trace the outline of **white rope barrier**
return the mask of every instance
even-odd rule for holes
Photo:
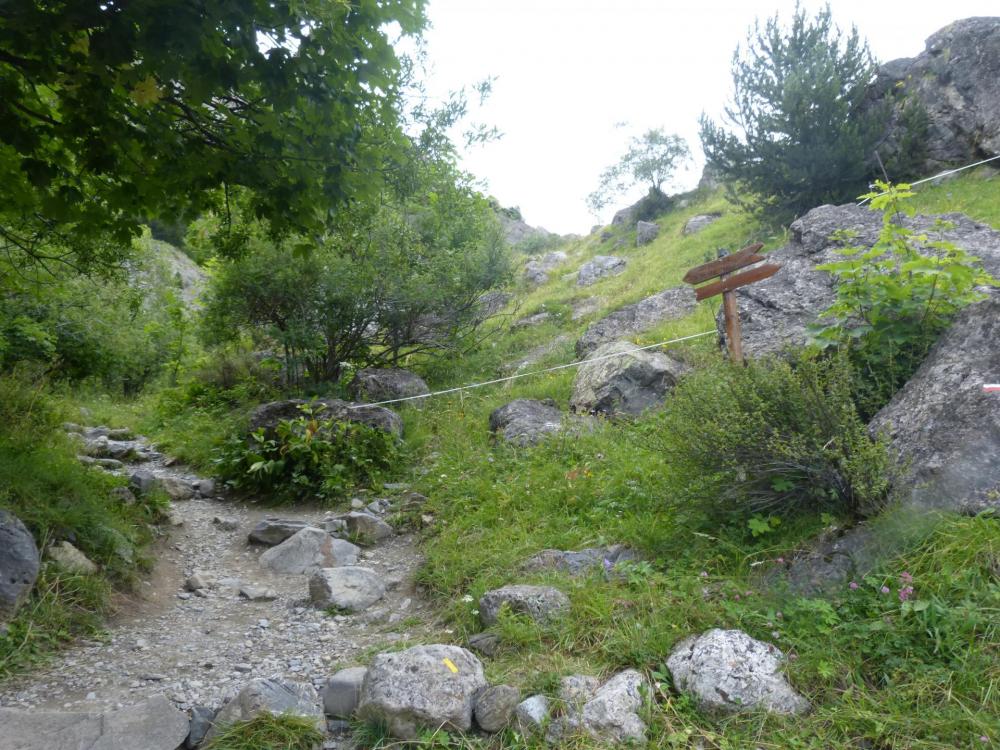
[[[1000,154],[971,164],[957,168],[944,171],[940,173],[908,184],[913,187],[973,168],[1000,159]],[[873,197],[877,197],[888,193],[883,192],[878,195],[863,199],[858,205],[863,205],[869,201]]]
[[[464,391],[547,373],[580,366],[589,363],[623,356],[623,353],[615,353],[533,371],[462,386],[456,387],[419,395],[399,398],[370,403],[351,405],[348,409],[357,409],[372,406],[380,406],[427,398]],[[709,335],[717,335],[718,331],[712,330],[640,347],[632,351],[640,351],[673,344]]]

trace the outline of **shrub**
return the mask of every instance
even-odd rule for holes
[[[652,442],[664,452],[680,501],[714,512],[744,516],[824,511],[866,515],[878,510],[885,502],[892,474],[884,444],[869,437],[851,399],[852,371],[846,357],[802,358],[796,363],[776,359],[750,363],[746,368],[726,366],[700,370],[679,383],[664,412],[647,426]]]
[[[912,195],[908,185],[893,186],[878,181],[876,192],[863,196],[870,199],[872,209],[883,211],[883,228],[873,248],[849,247],[839,251],[846,259],[818,266],[838,278],[837,299],[822,315],[831,321],[813,328],[814,339],[823,347],[838,346],[846,349],[855,368],[855,398],[863,419],[871,418],[914,373],[941,332],[945,330],[960,308],[983,297],[975,287],[998,282],[976,265],[979,260],[947,241],[933,240],[902,225],[901,218],[914,212],[904,201]],[[948,228],[946,222],[937,222],[940,229]]]
[[[271,434],[260,428],[247,439],[233,435],[221,451],[217,463],[221,475],[236,489],[275,492],[282,499],[290,500],[311,497],[334,502],[355,486],[372,484],[393,466],[399,455],[396,438],[386,433],[359,423],[316,419],[305,406],[303,416],[290,420],[282,420]]]

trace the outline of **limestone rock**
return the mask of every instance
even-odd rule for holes
[[[577,286],[590,286],[606,276],[617,275],[625,271],[626,259],[616,256],[609,256],[597,255],[590,261],[584,264],[579,270],[577,281]]]
[[[310,599],[317,608],[334,607],[352,612],[362,611],[381,599],[385,595],[386,587],[382,577],[369,567],[353,566],[329,567],[323,568],[312,575],[309,582]]]
[[[482,665],[474,655],[461,647],[437,644],[413,647],[401,652],[379,654],[374,659],[364,680],[358,714],[360,718],[384,721],[393,735],[401,739],[415,739],[421,728],[442,728],[464,732],[471,728],[474,702],[478,693],[487,687]]]
[[[593,698],[600,687],[600,682],[596,677],[585,675],[569,675],[561,679],[558,696],[561,702],[570,710],[580,711],[584,705]]]
[[[636,246],[640,247],[650,243],[658,236],[660,229],[659,225],[653,222],[643,221],[639,221],[636,225]]]
[[[519,399],[498,408],[491,413],[489,420],[490,431],[499,435],[504,441],[523,446],[535,444],[549,435],[559,432],[563,429],[564,415],[557,408],[543,402],[527,399]]]
[[[909,471],[899,484],[904,493],[903,503],[924,509],[933,508],[975,513],[990,507],[1000,509],[1000,393],[986,393],[983,384],[1000,382],[1000,294],[992,299],[967,307],[933,347],[914,376],[872,420],[870,430],[873,434],[884,433],[890,438],[892,449]]]
[[[808,702],[790,686],[781,670],[784,656],[775,646],[753,639],[742,631],[714,629],[700,635],[687,638],[676,646],[666,662],[676,688],[692,694],[704,710],[725,713],[733,713],[758,709],[784,714],[799,714],[809,709]]]
[[[637,554],[622,545],[611,545],[606,547],[587,548],[576,551],[568,551],[552,549],[543,550],[527,560],[523,566],[525,570],[533,572],[551,570],[559,570],[573,576],[583,575],[595,568],[618,563],[637,559]]]
[[[486,592],[479,600],[480,617],[486,626],[496,623],[503,605],[507,605],[512,612],[526,615],[534,621],[542,623],[566,614],[570,607],[569,599],[563,592],[553,587],[526,585],[510,585]]]
[[[881,214],[853,204],[840,206],[820,206],[790,224],[791,242],[767,256],[769,262],[777,263],[783,269],[772,277],[736,290],[741,320],[744,352],[751,357],[780,353],[786,347],[803,345],[808,341],[807,326],[819,322],[819,315],[835,300],[835,280],[830,274],[816,269],[817,265],[844,259],[836,252],[845,245],[871,247],[875,242],[882,227]],[[961,214],[948,214],[940,217],[918,216],[905,218],[902,225],[919,233],[926,233],[931,240],[942,239],[954,242],[960,248],[981,259],[982,266],[994,276],[1000,275],[1000,233]],[[855,236],[847,243],[835,239],[835,232],[848,231]],[[942,231],[935,226],[938,218],[949,221],[954,227]],[[720,332],[725,329],[721,310],[716,322]]]
[[[0,509],[0,621],[13,615],[33,588],[39,571],[39,553],[33,536],[17,517],[7,511]]]
[[[916,58],[895,60],[882,65],[868,95],[876,105],[897,97],[900,90],[924,106],[929,122],[927,170],[968,163],[1000,152],[1000,94],[995,83],[1000,77],[1000,17],[981,17],[958,20],[927,38],[925,49]],[[895,117],[884,150],[890,153],[900,148],[903,126],[899,119],[899,105],[896,105]]]
[[[0,731],[4,750],[138,750],[175,750],[183,744],[189,732],[189,719],[185,713],[179,710],[164,696],[155,696],[141,703],[107,713],[89,712],[72,713],[0,708]]]
[[[520,693],[517,688],[507,685],[497,685],[487,688],[479,694],[475,702],[474,715],[477,725],[484,731],[491,733],[499,732],[509,724],[520,701]]]
[[[185,740],[184,746],[185,750],[195,750],[200,746],[209,730],[216,715],[216,711],[208,706],[196,705],[191,708],[191,713],[188,736]]]
[[[494,656],[500,644],[500,640],[497,635],[490,633],[479,633],[468,636],[468,645],[470,649],[485,656],[490,657]]]
[[[249,427],[250,433],[262,428],[269,435],[280,421],[296,419],[303,415],[300,407],[309,405],[317,419],[356,422],[401,438],[403,433],[402,419],[398,414],[387,408],[362,404],[353,404],[337,399],[326,399],[314,401],[307,401],[300,399],[289,399],[260,405],[253,410],[250,417]]]
[[[524,700],[516,707],[514,717],[514,725],[517,732],[523,736],[528,737],[541,731],[549,717],[550,703],[548,698],[543,695],[535,695]]]
[[[350,719],[359,705],[363,683],[368,670],[366,667],[354,667],[341,670],[329,678],[321,694],[326,715],[335,718]]]
[[[277,573],[294,574],[310,574],[322,568],[350,565],[357,563],[360,548],[342,539],[335,539],[321,529],[309,527],[301,530],[285,541],[263,552],[260,557],[261,564]]]
[[[431,392],[422,378],[407,370],[398,368],[364,368],[356,372],[350,388],[352,397],[356,399],[375,402],[424,395]],[[417,399],[408,403],[420,404],[423,400]]]
[[[643,702],[643,692],[649,689],[645,677],[635,670],[627,670],[616,675],[587,697],[592,684],[582,681],[575,685],[577,692],[571,696],[573,703],[568,704],[566,713],[550,727],[546,738],[555,743],[569,736],[580,734],[588,736],[604,745],[631,743],[645,743],[647,727],[638,714]],[[579,707],[579,702],[585,699],[583,705]]]
[[[278,679],[256,679],[247,685],[219,711],[211,728],[205,738],[207,742],[233,723],[250,720],[265,712],[277,715],[288,714],[314,719],[318,728],[322,730],[324,722],[323,712],[315,689],[309,684]]]
[[[350,512],[340,517],[346,524],[348,532],[359,537],[369,543],[392,537],[395,533],[392,527],[383,520],[368,512]]]
[[[89,559],[78,549],[67,540],[50,546],[46,553],[48,558],[54,561],[70,572],[91,575],[98,573],[98,566]]]
[[[139,470],[131,474],[129,478],[129,487],[139,495],[147,494],[158,486],[157,478],[151,472],[144,470]]]
[[[190,500],[197,494],[197,490],[193,481],[179,477],[167,476],[163,476],[158,479],[159,486],[167,493],[171,500],[178,501]]]
[[[579,358],[585,358],[602,345],[648,330],[665,321],[683,317],[691,313],[695,307],[695,297],[691,288],[675,287],[648,297],[636,303],[619,309],[592,324],[576,343],[576,353]]]
[[[718,213],[711,213],[698,215],[691,217],[686,223],[683,230],[683,235],[688,235],[698,233],[713,223],[722,216]]]
[[[628,342],[614,342],[600,346],[590,357],[598,360],[585,363],[578,368],[570,403],[571,408],[577,412],[602,414],[609,417],[621,414],[637,415],[650,408],[661,404],[666,395],[689,368],[685,365],[660,352],[644,350]]]
[[[271,546],[277,545],[284,541],[303,529],[311,526],[308,522],[296,519],[285,519],[270,517],[259,522],[249,534],[248,538],[250,542]]]

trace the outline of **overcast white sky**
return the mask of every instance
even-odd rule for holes
[[[497,126],[504,134],[500,141],[468,151],[462,165],[487,182],[488,191],[507,206],[519,205],[527,222],[561,233],[586,233],[597,220],[585,206],[585,197],[595,188],[601,170],[619,158],[630,136],[657,126],[684,136],[692,148],[696,163],[675,187],[683,190],[694,186],[701,171],[696,122],[702,110],[717,116],[731,91],[730,65],[732,53],[756,17],[763,19],[778,11],[788,19],[795,0],[429,0],[430,27],[425,37],[430,66],[429,92],[440,95],[489,76],[496,76],[492,98],[473,117]],[[879,60],[916,56],[923,48],[926,37],[956,19],[1000,14],[996,0],[953,0],[946,2],[879,0],[832,0],[834,18],[843,28],[855,23]],[[618,203],[624,206],[645,192],[641,188]],[[802,2],[811,13],[823,4],[815,0]],[[599,218],[606,223],[614,209]]]

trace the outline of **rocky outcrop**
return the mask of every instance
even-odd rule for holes
[[[350,387],[352,397],[358,400],[377,402],[425,395],[431,392],[423,379],[408,370],[397,368],[365,368],[357,371]],[[411,402],[417,404],[422,403],[419,398]]]
[[[789,685],[782,672],[784,656],[775,646],[754,639],[742,631],[714,629],[688,638],[676,645],[666,663],[677,689],[692,694],[703,710],[727,714],[761,709],[779,714],[799,714],[809,709],[809,703]]]
[[[277,573],[290,574],[311,574],[320,569],[356,564],[361,549],[345,540],[333,538],[322,529],[308,527],[299,531],[283,542],[263,552],[260,557],[261,564]]]
[[[309,584],[310,599],[315,606],[322,609],[333,608],[350,612],[361,612],[385,596],[386,587],[380,575],[370,568],[352,565],[339,567],[323,568],[311,576]]]
[[[378,654],[374,659],[365,677],[357,716],[361,718],[384,722],[393,736],[406,740],[416,739],[421,728],[443,729],[467,732],[471,727],[476,696],[488,686],[481,662],[467,650],[455,646],[435,644],[415,647],[399,652]]]
[[[625,269],[627,263],[625,259],[617,256],[611,256],[597,255],[590,261],[581,266],[578,273],[577,286],[588,286],[592,285],[602,278],[609,276],[621,274]]]
[[[296,419],[303,416],[301,406],[309,406],[313,411],[313,415],[320,419],[356,422],[382,431],[402,439],[403,427],[401,416],[387,408],[362,404],[354,404],[337,399],[326,399],[314,401],[308,401],[300,399],[289,399],[263,404],[255,408],[250,416],[249,425],[250,433],[262,428],[267,433],[271,433],[280,421]]]
[[[576,343],[576,353],[579,358],[585,358],[601,345],[643,332],[665,321],[682,317],[693,311],[695,307],[695,297],[691,288],[675,287],[663,291],[615,311],[590,326]]]
[[[868,94],[874,103],[896,102],[894,122],[882,153],[898,150],[905,131],[899,117],[901,104],[908,97],[922,105],[928,116],[927,170],[967,163],[1000,153],[1000,88],[995,84],[1000,78],[1000,18],[980,17],[957,21],[928,37],[924,51],[915,58],[894,60],[882,66]]]
[[[39,553],[33,536],[18,518],[5,510],[0,510],[0,622],[13,615],[33,588],[39,571]]]
[[[512,613],[526,615],[535,622],[544,623],[565,615],[569,611],[570,605],[568,597],[558,589],[548,586],[518,585],[509,585],[485,593],[479,600],[480,617],[486,626],[494,624],[498,621],[501,609],[506,605]]]
[[[519,399],[498,408],[491,413],[489,420],[490,431],[502,437],[504,441],[524,446],[535,444],[545,437],[561,431],[563,415],[555,406],[538,401],[526,399]]]
[[[627,342],[613,342],[597,348],[591,355],[592,360],[580,366],[574,382],[570,405],[573,410],[580,413],[601,414],[610,417],[621,414],[637,415],[662,403],[666,395],[689,368],[685,365],[663,353],[645,350]]]
[[[210,741],[214,736],[236,722],[248,721],[263,713],[270,713],[276,715],[289,714],[315,720],[318,729],[324,727],[324,718],[318,695],[310,684],[276,679],[256,679],[246,686],[220,710],[206,736],[206,741]]]
[[[1000,295],[966,308],[934,346],[914,376],[875,417],[870,424],[871,433],[885,433],[891,439],[891,447],[908,471],[899,484],[907,504],[915,507],[977,512],[989,507],[1000,508],[1000,393],[985,392],[983,385],[1000,381]]]
[[[817,265],[844,259],[836,253],[846,245],[869,248],[875,243],[882,228],[881,213],[851,204],[840,206],[825,205],[814,209],[791,224],[791,242],[767,256],[769,261],[781,265],[781,270],[772,277],[736,290],[741,319],[744,353],[752,357],[778,353],[790,346],[800,346],[808,342],[807,327],[819,321],[819,315],[835,300],[835,280],[830,274],[816,269]],[[926,233],[930,240],[947,240],[980,259],[984,268],[996,277],[1000,272],[1000,233],[961,214],[948,214],[940,217],[920,216],[904,219],[904,225],[918,233]],[[948,222],[953,226],[942,230],[936,226],[939,218]],[[716,321],[721,333],[725,329],[721,309]],[[843,231],[853,235],[848,242],[836,238]]]
[[[659,234],[660,228],[655,222],[639,221],[636,225],[636,246],[641,247],[654,241]]]
[[[57,712],[0,708],[0,745],[7,750],[144,750],[175,750],[183,744],[189,732],[188,715],[178,709],[163,695],[153,697],[141,703],[105,713],[93,712]]]
[[[543,228],[530,226],[521,219],[511,215],[502,209],[496,212],[505,239],[508,244],[515,246],[529,240],[544,239],[552,236],[551,232]]]
[[[525,264],[524,278],[527,283],[531,285],[540,285],[546,283],[549,278],[549,273],[567,260],[567,254],[562,251],[552,251],[539,258],[530,260]]]
[[[683,231],[683,235],[688,235],[698,233],[716,221],[721,217],[721,213],[711,213],[709,214],[702,214],[691,217],[685,224]]]

